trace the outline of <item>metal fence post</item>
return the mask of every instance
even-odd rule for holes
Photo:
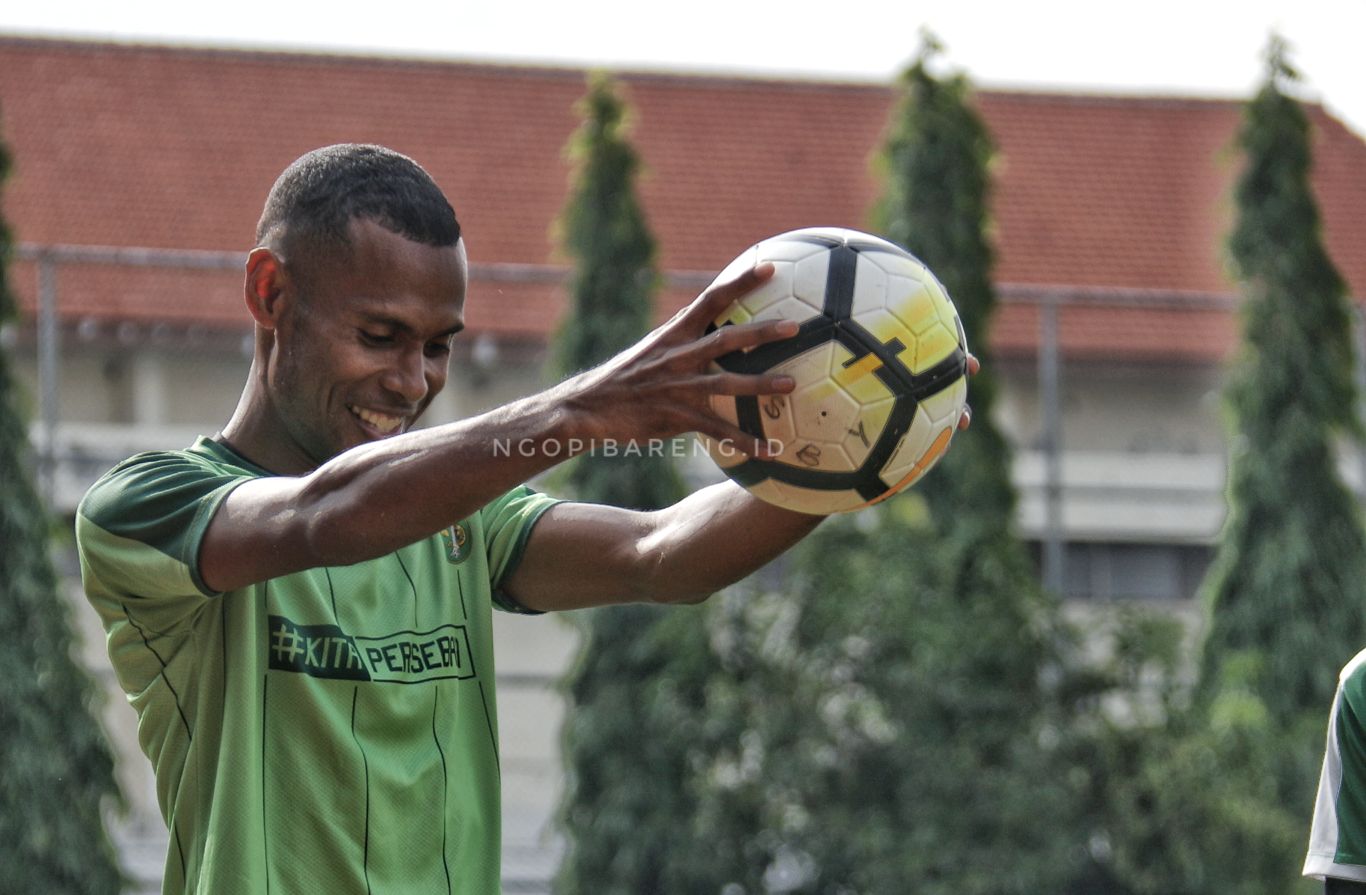
[[[1060,403],[1060,377],[1058,296],[1050,293],[1043,298],[1040,307],[1040,340],[1038,367],[1042,422],[1042,448],[1044,463],[1044,525],[1042,549],[1042,575],[1045,588],[1062,595],[1065,582],[1065,556],[1062,511],[1062,417]]]
[[[1366,312],[1357,301],[1348,297],[1352,320],[1354,385],[1356,389],[1356,421],[1360,424],[1366,417]],[[1357,486],[1358,500],[1366,499],[1366,441],[1357,440],[1357,456],[1359,481]]]
[[[42,497],[49,509],[56,508],[57,431],[60,418],[59,404],[60,332],[58,317],[57,277],[56,262],[49,253],[41,253],[37,260],[38,288],[38,365],[40,412],[42,440],[39,456],[39,486]]]

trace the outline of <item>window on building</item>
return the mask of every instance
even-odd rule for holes
[[[1205,545],[1175,544],[1149,544],[1102,542],[1069,542],[1064,549],[1064,595],[1067,599],[1104,601],[1115,600],[1183,601],[1194,598],[1212,560],[1213,548]],[[1032,541],[1031,548],[1037,560],[1041,555],[1041,544]]]

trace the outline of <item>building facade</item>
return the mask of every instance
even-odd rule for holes
[[[15,158],[0,206],[20,248],[9,272],[26,318],[1,333],[31,397],[41,482],[55,509],[69,517],[86,486],[113,463],[142,449],[182,446],[221,427],[234,406],[249,364],[250,328],[241,297],[241,266],[273,177],[300,153],[333,142],[381,142],[415,157],[444,186],[462,221],[472,263],[467,332],[459,338],[449,386],[429,411],[430,424],[461,418],[544,386],[545,347],[567,305],[557,223],[573,170],[564,153],[586,85],[581,70],[0,38],[0,134]],[[1232,101],[983,91],[976,99],[998,146],[993,204],[1002,305],[992,332],[992,354],[1003,384],[999,421],[1014,445],[1020,533],[1038,546],[1043,571],[1064,594],[1081,602],[1140,598],[1188,608],[1223,518],[1222,371],[1236,344],[1236,296],[1223,264],[1240,105]],[[634,114],[633,139],[646,167],[641,196],[660,247],[662,317],[680,306],[745,246],[774,233],[814,224],[866,229],[880,188],[874,159],[896,101],[888,86],[630,73],[619,75]],[[562,706],[552,686],[576,653],[574,629],[559,619],[500,618],[498,655],[506,825],[506,891],[543,891],[560,853],[552,819],[561,788],[557,747]],[[1357,296],[1366,280],[1366,142],[1312,105],[1316,183],[1330,252]],[[131,870],[146,890],[154,890],[165,841],[147,767],[103,656],[102,637],[68,570],[74,610],[94,668],[111,694],[105,713],[132,809],[115,829]],[[1359,485],[1362,463],[1348,456],[1343,471]],[[688,470],[699,479],[718,474],[703,461]]]

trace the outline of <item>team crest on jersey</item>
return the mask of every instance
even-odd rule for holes
[[[440,533],[445,547],[448,562],[455,564],[461,563],[469,557],[468,542],[468,532],[463,524],[458,523],[447,528]]]

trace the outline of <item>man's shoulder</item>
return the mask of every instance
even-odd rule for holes
[[[510,512],[520,512],[529,507],[545,503],[558,503],[564,501],[548,496],[529,484],[521,484],[510,489],[487,503],[478,511],[478,515],[486,519]]]
[[[1366,709],[1366,649],[1355,655],[1343,668],[1340,677],[1340,684],[1344,695],[1348,702],[1358,709]]]
[[[77,509],[77,519],[99,520],[118,517],[131,506],[185,502],[232,481],[255,477],[261,473],[217,443],[201,437],[188,448],[141,452],[122,461],[103,474],[87,491]]]

